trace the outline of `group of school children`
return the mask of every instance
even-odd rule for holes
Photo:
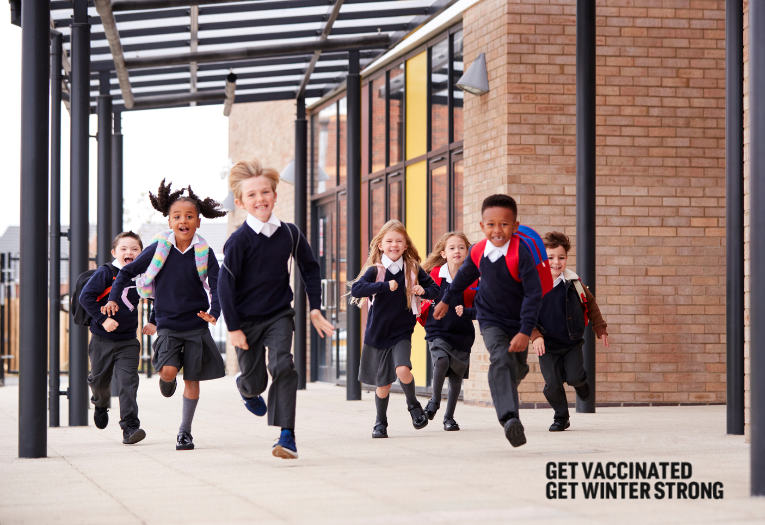
[[[221,266],[209,245],[196,233],[202,216],[210,218],[226,215],[212,198],[200,199],[189,187],[174,191],[163,179],[156,196],[150,193],[151,204],[168,219],[170,229],[157,234],[145,250],[134,232],[121,233],[113,240],[113,262],[96,269],[79,294],[79,303],[90,316],[90,382],[96,427],[106,428],[112,373],[118,390],[124,444],[134,444],[144,439],[136,401],[140,347],[137,338],[137,305],[142,297],[153,299],[153,309],[142,333],[156,336],[152,361],[163,397],[174,395],[179,371],[183,370],[183,410],[175,449],[194,449],[191,428],[200,393],[200,382],[224,377],[224,363],[209,330],[223,311],[240,370],[235,381],[246,409],[257,416],[268,415],[268,424],[282,429],[271,454],[286,459],[296,459],[295,419],[298,378],[291,353],[294,324],[290,276],[294,258],[308,295],[311,322],[321,337],[333,336],[334,328],[321,314],[320,268],[305,237],[295,225],[281,222],[274,214],[279,174],[254,159],[237,163],[230,172],[229,183],[237,206],[247,212],[246,222],[227,239]],[[507,195],[492,195],[483,201],[480,227],[487,238],[471,246],[463,232],[449,232],[440,238],[424,264],[401,221],[389,220],[371,241],[368,259],[356,279],[348,283],[352,304],[369,306],[358,380],[375,387],[376,418],[372,438],[387,438],[389,389],[398,377],[415,430],[425,427],[440,409],[444,381],[449,378],[444,430],[459,430],[454,414],[463,379],[467,377],[477,318],[490,357],[489,382],[493,403],[507,439],[515,448],[527,442],[519,416],[518,383],[528,374],[527,355],[530,338],[545,381],[544,394],[555,412],[551,432],[570,427],[564,381],[585,401],[590,395],[582,359],[584,328],[589,319],[597,336],[608,346],[606,326],[591,293],[566,266],[570,243],[564,234],[550,231],[543,239],[547,257],[541,257],[538,234],[518,223],[516,202]],[[416,321],[423,323],[433,366],[433,393],[425,408],[416,400],[411,360],[411,341]],[[271,375],[267,401],[262,397]]]

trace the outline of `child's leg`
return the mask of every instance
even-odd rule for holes
[[[554,419],[557,421],[566,421],[569,417],[568,406],[562,376],[563,361],[560,354],[547,351],[546,353],[539,357],[539,363],[541,372],[545,381],[545,384],[543,392],[548,402],[554,410]]]
[[[119,395],[120,411],[120,427],[124,430],[131,428],[138,428],[140,424],[138,417],[138,408],[136,399],[139,382],[138,369],[140,357],[140,345],[137,339],[115,342],[114,351],[114,375]]]
[[[268,424],[272,426],[279,426],[285,429],[294,430],[295,424],[296,400],[298,381],[298,375],[295,369],[291,350],[294,326],[292,316],[286,316],[275,321],[265,332],[263,343],[268,349],[268,370],[273,380],[268,393]]]
[[[387,410],[389,399],[389,392],[392,385],[385,385],[387,386],[377,387],[375,393],[375,401],[377,416],[375,426],[379,424],[386,425],[387,427]]]
[[[179,369],[175,366],[165,365],[158,372],[158,374],[162,380],[166,382],[170,382],[174,381],[178,373]]]
[[[443,386],[449,366],[449,359],[445,357],[439,357],[434,360],[432,383],[433,384],[432,391],[433,389],[431,401],[439,406],[442,398],[442,390]]]
[[[417,403],[415,392],[415,387],[414,378],[409,367],[407,366],[398,366],[396,369],[396,374],[406,397],[407,404],[411,406]]]
[[[575,388],[581,398],[582,389],[587,383],[588,377],[583,365],[582,344],[574,347],[566,351],[562,357],[562,379],[566,381],[569,385]],[[589,398],[589,387],[585,392]]]
[[[491,395],[500,424],[504,426],[508,420],[519,417],[519,400],[517,390],[517,363],[516,356],[508,351],[511,339],[502,329],[492,326],[487,326],[482,331],[486,348],[490,355],[490,364],[488,374],[489,383]]]
[[[183,404],[182,415],[182,421],[179,428],[179,432],[191,433],[191,428],[193,419],[198,402],[200,393],[200,388],[199,381],[194,381],[184,380]]]
[[[105,409],[108,405],[110,397],[110,390],[114,364],[114,351],[113,353],[114,342],[100,339],[93,335],[89,344],[88,350],[91,366],[91,371],[87,380],[92,392],[91,401],[96,408]]]
[[[447,404],[446,410],[444,416],[444,420],[454,418],[454,413],[461,389],[462,381],[462,377],[452,374],[449,378],[449,384]]]
[[[237,385],[243,397],[248,398],[255,398],[264,392],[267,386],[268,380],[265,358],[265,348],[263,344],[263,336],[262,331],[255,323],[243,323],[242,329],[247,339],[248,349],[244,350],[237,347],[236,350],[240,373],[239,379]]]

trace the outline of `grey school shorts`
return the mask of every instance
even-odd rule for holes
[[[364,344],[362,350],[359,371],[359,381],[366,384],[377,386],[385,386],[390,385],[395,382],[397,378],[395,370],[400,366],[406,366],[410,369],[412,368],[411,359],[411,340],[406,339],[398,342],[394,345],[388,348],[380,349]]]

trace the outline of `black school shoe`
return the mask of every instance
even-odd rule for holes
[[[511,418],[504,424],[505,436],[513,447],[518,447],[524,445],[527,441],[524,432],[524,428],[519,419],[515,418]]]
[[[460,429],[459,425],[457,423],[454,419],[455,418],[444,418],[443,423],[445,432],[446,431],[459,431]]]
[[[549,428],[549,432],[560,432],[565,430],[570,427],[570,422],[569,418],[562,420],[554,420],[553,424]]]
[[[177,438],[176,450],[193,450],[194,446],[193,439],[190,433],[184,431],[180,431]]]
[[[440,403],[435,402],[431,398],[426,405],[424,412],[429,420],[433,420],[437,412],[440,407]]]
[[[408,406],[408,409],[412,418],[414,428],[418,430],[424,428],[428,423],[428,418],[425,414],[420,403],[415,401],[415,404]]]
[[[387,422],[376,422],[376,423],[373,429],[372,438],[388,438],[387,429]]]
[[[172,397],[177,387],[177,379],[175,379],[171,382],[165,382],[160,377],[159,382],[159,387],[161,392],[164,397]]]
[[[123,444],[134,444],[139,442],[143,440],[146,436],[145,431],[137,427],[129,427],[123,431]]]
[[[95,426],[99,429],[103,429],[107,427],[109,419],[108,416],[108,409],[105,407],[95,407],[94,416],[94,420]]]
[[[587,401],[590,397],[591,392],[588,383],[586,383],[578,387],[575,387],[575,390],[579,398],[583,401]]]

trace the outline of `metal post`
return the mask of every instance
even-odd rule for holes
[[[765,28],[765,3],[756,1],[749,4],[750,64],[750,177],[750,238],[750,260],[757,262],[765,256],[765,207],[760,204],[765,201],[765,150],[762,146],[765,141],[765,60],[765,32],[754,28]],[[760,272],[752,271],[750,277],[750,414],[751,436],[751,496],[765,496],[765,280]]]
[[[49,284],[49,427],[56,427],[60,425],[60,281],[60,246],[61,240],[60,207],[61,135],[62,51],[62,34],[57,32],[52,32],[50,86],[51,97],[50,120],[50,181]]]
[[[89,268],[89,127],[90,105],[89,97],[90,85],[90,28],[87,11],[88,4],[87,0],[74,0],[74,18],[71,31],[72,48],[71,53],[71,92],[70,96],[71,130],[71,144],[70,231],[69,282],[72,291],[78,276]],[[69,387],[68,391],[69,405],[69,426],[86,426],[88,422],[88,408],[89,400],[87,380],[88,370],[88,357],[87,353],[88,339],[87,328],[75,325],[70,314],[69,330],[70,338]]]
[[[361,81],[358,51],[350,51],[348,55],[349,61],[349,72],[347,76],[347,114],[346,118],[347,154],[347,214],[346,273],[353,278],[360,272],[361,266],[361,98]],[[347,312],[347,393],[347,400],[361,400],[361,384],[358,380],[361,346],[361,311],[355,307],[348,307]]]
[[[47,456],[46,392],[47,360],[47,333],[39,328],[39,320],[46,318],[47,272],[47,211],[44,205],[48,200],[48,129],[49,105],[48,94],[50,39],[50,2],[25,2],[22,12],[21,163],[21,199],[20,268],[20,356],[18,457],[23,458],[38,458]]]
[[[4,253],[0,253],[0,386],[4,386],[4,374],[5,360],[3,357],[6,353],[6,327],[5,318],[6,320],[5,306],[7,298],[5,283],[5,263],[6,257]]]
[[[295,123],[295,158],[294,163],[295,219],[295,224],[304,235],[308,236],[307,229],[307,124],[305,110],[305,98],[302,94],[296,99],[297,111],[297,117]],[[295,291],[295,339],[294,344],[295,364],[298,374],[298,389],[306,389],[306,357],[307,353],[306,332],[306,296],[303,282],[296,266],[294,279]]]
[[[726,391],[727,434],[744,435],[744,222],[743,125],[743,0],[726,0],[726,324],[726,344],[727,348],[726,369]]]
[[[111,210],[112,196],[112,161],[111,157],[112,147],[112,98],[109,93],[110,85],[110,71],[102,71],[99,76],[100,82],[100,94],[97,101],[98,125],[97,145],[98,149],[97,224],[97,265],[102,265],[112,260],[111,254],[112,244]]]
[[[112,240],[117,235],[123,231],[123,136],[121,130],[121,112],[116,112],[113,114],[114,130],[112,137],[112,152],[111,159],[112,163],[111,200],[111,223],[112,229],[111,236]]]
[[[595,207],[596,185],[596,120],[596,100],[595,96],[596,72],[596,9],[594,0],[577,0],[576,7],[576,271],[594,295],[596,282],[596,218]],[[594,413],[596,393],[595,338],[592,329],[588,327],[585,334],[584,352],[584,368],[587,373],[590,390],[590,397],[586,402],[577,397],[576,406],[577,412]]]

